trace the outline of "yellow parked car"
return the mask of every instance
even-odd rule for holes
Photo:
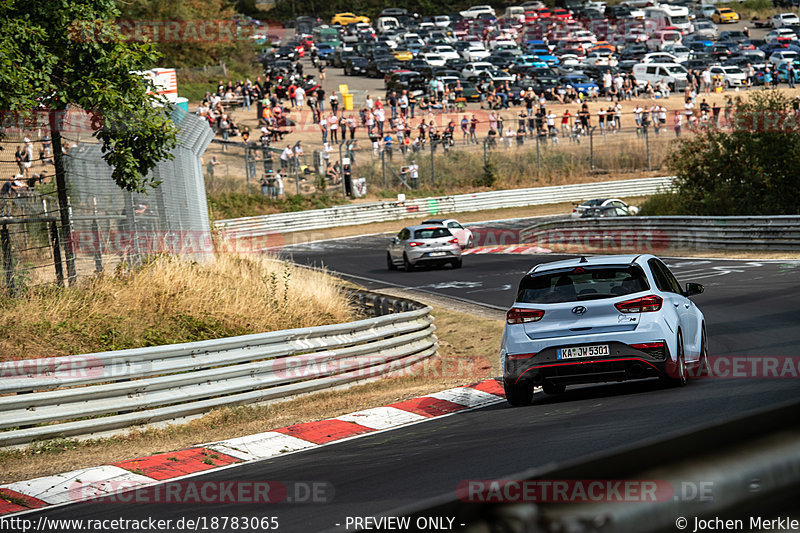
[[[399,61],[409,61],[413,59],[413,55],[410,51],[401,49],[397,49],[392,52],[395,59]]]
[[[339,13],[334,15],[331,21],[331,24],[339,24],[345,26],[354,23],[365,23],[369,24],[370,20],[368,17],[355,15],[354,13],[348,12],[343,13]]]
[[[732,23],[738,22],[740,18],[739,14],[731,9],[726,7],[716,8],[712,16],[712,21],[717,24]]]

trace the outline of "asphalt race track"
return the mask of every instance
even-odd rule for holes
[[[310,532],[342,528],[348,516],[374,516],[434,496],[452,493],[463,480],[497,478],[533,467],[570,461],[585,455],[716,422],[800,398],[797,379],[716,379],[694,380],[681,389],[662,389],[655,381],[575,387],[556,398],[537,394],[531,407],[512,408],[503,403],[397,429],[242,466],[218,470],[193,478],[197,480],[311,482],[328,482],[335,492],[330,504],[233,505],[219,506],[108,504],[85,503],[47,509],[27,516],[32,519],[43,513],[52,518],[173,518],[204,516],[278,516],[281,531]],[[794,356],[800,343],[800,262],[666,259],[681,282],[697,280],[706,286],[705,293],[694,298],[706,316],[712,365],[715,357],[735,355],[764,356]],[[461,270],[387,271],[385,264],[386,236],[369,236],[293,246],[284,251],[300,264],[323,265],[371,288],[408,287],[504,308],[509,306],[521,274],[537,263],[559,258],[551,255],[466,255]]]

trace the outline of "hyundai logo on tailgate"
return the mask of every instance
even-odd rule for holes
[[[583,306],[577,306],[572,308],[572,312],[577,315],[581,315],[585,313],[586,312],[586,308]]]

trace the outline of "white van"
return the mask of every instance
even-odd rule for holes
[[[656,30],[646,42],[647,47],[651,50],[659,51],[664,49],[665,46],[675,46],[682,43],[682,37],[680,32],[676,30]]]
[[[661,29],[668,27],[675,27],[683,32],[690,33],[694,30],[689,17],[689,12],[687,7],[683,6],[674,6],[666,4],[660,5],[646,8],[644,14],[645,19],[656,24],[656,28]]]
[[[649,82],[654,86],[662,80],[666,81],[672,91],[685,89],[687,77],[687,71],[685,67],[676,63],[641,63],[633,66],[633,74],[635,79],[641,84]]]
[[[379,33],[384,33],[389,30],[396,30],[400,28],[400,24],[397,18],[393,17],[380,17],[377,21],[376,28]]]

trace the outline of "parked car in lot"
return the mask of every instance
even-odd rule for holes
[[[474,247],[474,237],[472,231],[462,226],[456,219],[428,219],[420,223],[423,225],[441,225],[447,227],[458,239],[462,249]]]
[[[618,381],[658,377],[668,384],[678,386],[686,384],[689,366],[707,367],[707,341],[704,315],[690,297],[704,292],[701,284],[688,283],[683,288],[664,263],[652,254],[584,257],[536,265],[520,281],[514,304],[506,314],[506,324],[501,343],[501,362],[506,399],[512,405],[531,404],[534,386],[540,386],[546,394],[562,393],[568,385]]]
[[[800,24],[800,18],[794,13],[781,13],[773,16],[771,23],[773,28],[779,28],[784,26],[795,25]]]
[[[733,23],[738,22],[740,18],[738,13],[729,8],[725,7],[716,8],[710,19],[715,23],[719,24],[726,23]]]
[[[712,77],[719,77],[722,79],[723,83],[726,88],[733,87],[743,87],[746,83],[746,73],[740,68],[736,66],[713,66],[709,68]]]
[[[387,252],[387,266],[389,270],[394,270],[401,266],[408,272],[419,266],[426,265],[441,266],[445,264],[450,264],[455,268],[462,267],[461,248],[458,238],[446,227],[440,224],[410,226],[402,229],[396,236],[391,239]]]

